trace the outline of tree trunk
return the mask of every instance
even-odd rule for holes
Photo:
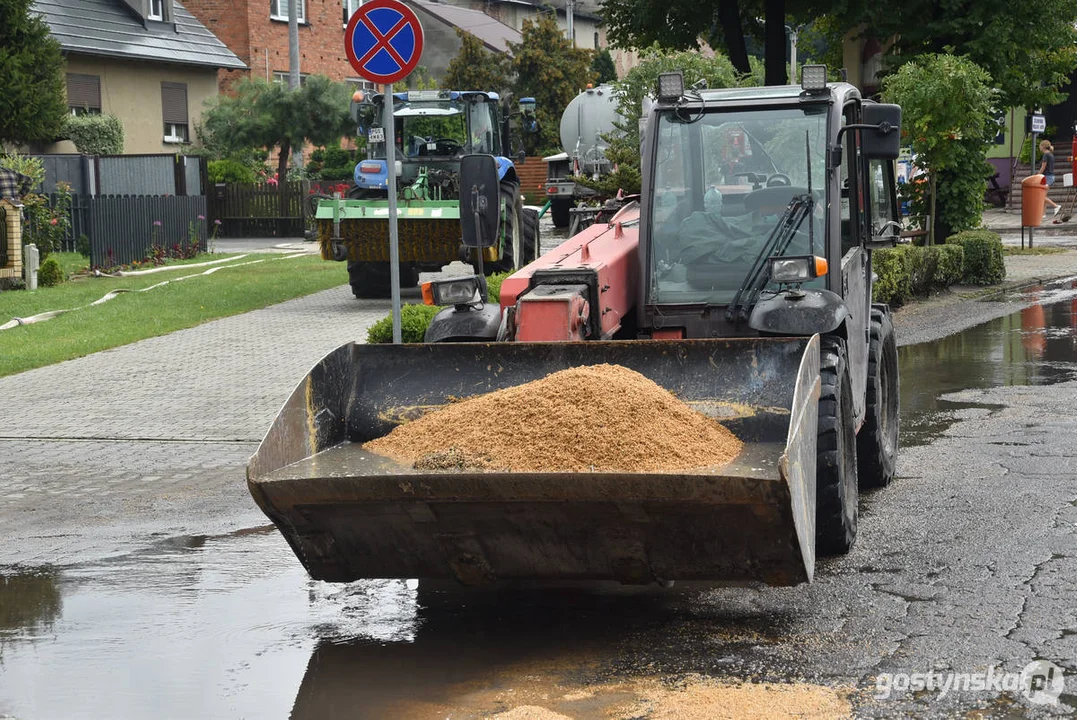
[[[933,171],[930,176],[930,212],[929,231],[927,245],[931,246],[935,244],[935,239],[936,227],[938,223],[936,211],[936,186],[937,172]]]
[[[286,139],[281,142],[278,161],[277,176],[278,183],[283,186],[286,181],[289,157],[291,150],[291,145],[290,140]]]
[[[721,0],[718,4],[719,21],[724,35],[726,47],[730,60],[737,71],[743,74],[747,74],[751,72],[746,46],[743,27],[737,0]]]
[[[765,42],[764,46],[765,60],[765,84],[769,86],[774,85],[783,85],[787,83],[786,43],[785,38],[785,0],[764,0],[765,24]]]

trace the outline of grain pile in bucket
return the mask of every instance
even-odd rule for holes
[[[455,402],[395,428],[390,434],[364,444],[366,448],[422,470],[478,469],[520,472],[584,472],[589,471],[668,472],[726,464],[739,453],[742,443],[720,423],[694,410],[645,376],[622,366],[605,364],[566,369],[532,382]]]

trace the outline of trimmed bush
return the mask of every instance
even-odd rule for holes
[[[873,285],[873,301],[887,303],[895,307],[900,306],[912,296],[910,250],[916,249],[913,245],[903,245],[898,247],[877,250],[872,252],[872,269],[878,278]]]
[[[1001,238],[997,233],[984,229],[960,232],[947,238],[947,244],[960,245],[963,249],[963,258],[961,282],[972,285],[990,285],[1003,282],[1006,273]]]
[[[944,289],[961,280],[963,249],[960,245],[923,247],[912,245],[902,245],[897,247],[873,251],[872,257],[873,270],[878,277],[873,287],[873,301],[884,302],[896,307],[913,297],[927,295],[935,291]]]
[[[252,184],[257,182],[257,178],[253,169],[239,160],[233,159],[209,160],[207,169],[210,182],[217,183],[229,183]]]
[[[964,248],[958,244],[948,244],[936,246],[938,253],[938,262],[936,272],[938,287],[948,287],[961,281],[964,261]]]
[[[435,306],[417,305],[402,305],[401,312],[401,328],[402,342],[409,343],[420,343],[424,341],[425,332],[435,315],[443,308]],[[391,314],[380,320],[368,330],[367,343],[392,343],[392,319]],[[487,278],[489,303],[498,304],[501,284],[512,273],[507,272],[495,273]]]
[[[63,134],[74,143],[79,152],[90,155],[114,155],[123,153],[125,136],[122,122],[115,115],[94,115],[87,114],[66,117]]]
[[[413,304],[406,304],[401,307],[401,327],[402,343],[423,343],[425,332],[433,318],[442,308],[442,307]],[[392,334],[393,328],[391,312],[390,315],[378,321],[368,329],[367,342],[372,344],[381,343],[392,343]]]
[[[38,271],[38,284],[42,287],[53,287],[63,283],[66,278],[60,264],[55,257],[47,257],[41,264]]]

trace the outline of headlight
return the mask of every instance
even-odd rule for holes
[[[428,305],[466,305],[480,301],[480,281],[477,275],[423,283],[422,292],[424,303]]]
[[[801,66],[801,86],[803,91],[810,92],[818,92],[826,89],[827,81],[827,69],[826,65],[806,65]]]
[[[771,258],[771,281],[783,284],[792,284],[803,283],[815,278],[826,274],[828,270],[828,264],[825,258],[812,256],[796,256],[794,257],[779,257]]]
[[[667,103],[671,103],[680,100],[684,93],[684,83],[683,74],[679,71],[662,73],[658,76],[657,89],[657,95],[660,102]]]

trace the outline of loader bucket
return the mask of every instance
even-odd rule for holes
[[[814,566],[816,425],[819,390],[819,342],[816,338],[408,345],[343,345],[320,361],[290,396],[247,467],[248,487],[259,506],[278,527],[313,578],[338,582],[367,578],[450,579],[462,582],[612,580],[633,584],[681,580],[790,585],[811,580]],[[363,449],[359,444],[387,433],[396,425],[455,399],[522,384],[561,369],[601,363],[619,364],[640,372],[701,411],[719,419],[745,443],[742,452],[727,466],[665,473],[513,473],[458,470],[423,472]]]
[[[397,215],[399,254],[400,262],[435,262],[448,263],[460,258],[461,236],[458,201],[400,200]],[[322,259],[333,259],[334,212],[339,212],[340,237],[348,252],[347,261],[389,262],[389,209],[387,200],[342,200],[339,211],[334,210],[334,199],[320,202],[316,215]]]

